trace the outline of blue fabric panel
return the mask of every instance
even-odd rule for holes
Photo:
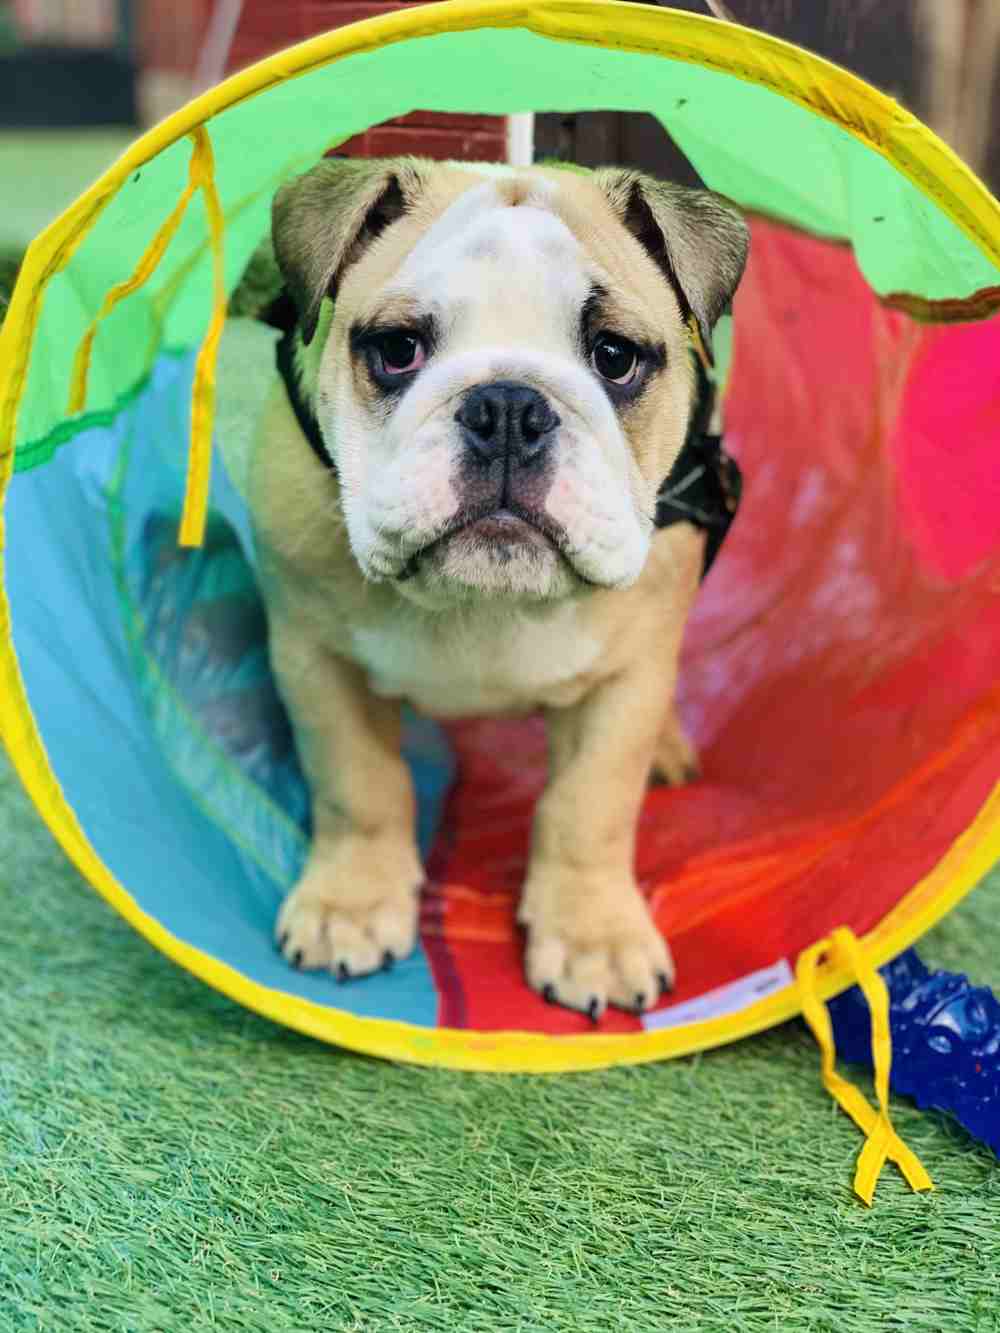
[[[213,468],[212,525],[220,541],[178,564],[176,548],[162,539],[181,509],[192,357],[161,357],[146,389],[106,428],[89,430],[61,448],[50,463],[14,476],[7,498],[7,581],[15,645],[33,711],[54,770],[92,845],[140,907],[175,935],[263,985],[347,1012],[434,1026],[438,1000],[422,948],[389,973],[338,986],[329,975],[292,972],[273,949],[271,930],[278,903],[296,875],[307,844],[305,789],[267,671],[260,608],[253,591],[247,515],[217,456]],[[439,822],[454,763],[436,727],[411,722],[406,749],[418,785],[420,842],[425,855]],[[248,747],[223,708],[224,725],[212,732],[221,706],[248,690],[268,705],[255,716],[262,729]]]

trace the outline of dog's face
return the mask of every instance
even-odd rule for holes
[[[273,235],[278,262],[301,315],[303,385],[336,466],[352,551],[366,577],[393,580],[414,601],[432,607],[483,596],[547,601],[593,586],[623,588],[638,578],[648,553],[657,490],[683,443],[691,409],[694,379],[688,320],[694,320],[707,347],[713,323],[732,295],[746,259],[747,233],[740,216],[711,194],[664,186],[627,171],[604,171],[589,177],[555,169],[481,171],[409,160],[390,162],[327,161],[281,190],[275,202]]]

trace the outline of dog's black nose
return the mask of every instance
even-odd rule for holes
[[[455,418],[462,428],[466,444],[477,459],[487,463],[506,457],[523,464],[535,461],[546,449],[559,422],[559,418],[541,393],[527,385],[504,381],[495,381],[471,388],[465,395]]]

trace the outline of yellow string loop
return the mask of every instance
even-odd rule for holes
[[[74,360],[67,413],[74,415],[84,409],[86,403],[87,385],[94,341],[100,324],[122,300],[143,285],[154,272],[181,222],[189,202],[197,187],[193,178],[189,182],[171,213],[159,229],[138,263],[132,275],[108,291],[97,314],[86,331],[78,347]]]
[[[197,357],[192,389],[191,424],[185,497],[179,536],[180,544],[188,547],[202,545],[205,528],[211,472],[211,441],[214,411],[217,349],[226,318],[227,308],[224,269],[224,217],[214,179],[214,157],[209,137],[202,126],[193,132],[196,146],[191,165],[191,180],[202,190],[208,221],[213,267],[213,311],[210,323]]]
[[[693,349],[707,375],[711,376],[714,366],[714,361],[710,351],[705,345],[696,319],[692,314],[687,321],[688,329]]]
[[[854,1183],[855,1192],[871,1207],[879,1174],[887,1158],[896,1163],[910,1187],[916,1191],[933,1189],[932,1181],[920,1161],[894,1131],[889,1115],[889,1082],[891,1066],[891,1044],[888,991],[880,974],[868,959],[855,935],[847,928],[837,928],[828,939],[819,942],[800,954],[795,971],[804,1016],[820,1048],[822,1080],[828,1091],[868,1138],[858,1160]],[[829,1013],[817,994],[816,974],[820,959],[824,954],[853,974],[868,1003],[871,1015],[873,1060],[878,1111],[874,1110],[858,1089],[835,1072],[835,1046]]]
[[[74,359],[68,407],[70,415],[83,411],[86,403],[88,379],[94,343],[99,325],[123,299],[145,284],[155,271],[179,227],[194,192],[202,190],[208,221],[213,267],[213,314],[197,357],[192,390],[191,428],[185,498],[179,537],[182,546],[199,546],[203,539],[210,481],[211,439],[215,395],[215,371],[218,342],[226,319],[226,297],[223,260],[224,218],[214,179],[214,157],[210,139],[203,125],[189,134],[195,145],[189,164],[189,179],[183,193],[141,257],[132,275],[108,291],[97,314],[83,336]]]

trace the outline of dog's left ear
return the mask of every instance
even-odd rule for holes
[[[712,192],[664,182],[629,169],[607,169],[595,172],[594,179],[625,226],[636,237],[671,282],[685,318],[693,314],[706,352],[711,357],[711,332],[720,315],[726,310],[743,274],[749,246],[749,229],[737,209]]]
[[[298,313],[302,339],[308,345],[314,336],[323,299],[334,296],[344,272],[386,228],[403,216],[422,190],[427,165],[419,159],[405,158],[386,160],[329,158],[281,187],[272,204],[272,238],[276,260]]]

